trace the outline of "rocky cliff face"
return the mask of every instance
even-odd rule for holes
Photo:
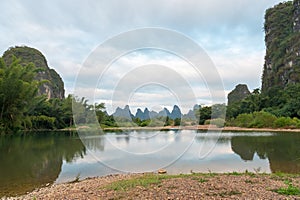
[[[116,110],[113,114],[114,117],[118,117],[123,118],[130,120],[133,120],[131,119],[135,116],[131,113],[129,106],[127,105],[123,108],[125,109],[123,109],[119,107],[118,106]]]
[[[248,85],[242,84],[240,84],[236,86],[234,90],[231,91],[228,95],[228,105],[231,105],[233,103],[238,102],[242,100],[251,94],[247,86]]]
[[[172,119],[174,119],[179,118],[179,120],[182,116],[182,114],[180,108],[176,105],[174,105],[172,112],[171,112],[169,117]]]
[[[7,65],[11,64],[13,60],[13,56],[14,56],[19,59],[20,59],[20,64],[25,65],[29,63],[33,63],[36,67],[42,69],[37,75],[36,78],[38,80],[46,80],[46,82],[42,84],[39,88],[39,94],[44,94],[49,98],[57,98],[61,99],[64,98],[64,84],[61,78],[57,72],[53,69],[50,69],[48,66],[47,61],[43,54],[39,51],[33,48],[27,47],[15,47],[9,49],[3,54],[3,58]]]
[[[265,33],[266,53],[262,79],[262,92],[266,92],[272,87],[277,86],[283,88],[288,84],[299,83],[300,81],[300,0],[294,0],[293,2],[289,1],[290,2],[281,3],[267,10],[265,16],[265,26],[264,24]]]
[[[158,113],[154,111],[152,111],[150,112],[148,108],[145,108],[143,112],[139,107],[137,110],[136,114],[134,115],[131,113],[130,108],[127,104],[123,109],[119,107],[118,106],[113,114],[114,117],[118,117],[131,120],[131,119],[136,118],[138,118],[142,120],[146,120],[157,117],[168,117],[171,119],[181,118],[182,116],[182,114],[180,108],[176,105],[175,104],[171,113],[167,108],[165,108]]]
[[[142,119],[140,120],[145,120],[150,119],[150,113],[147,107],[146,109],[145,107],[144,112],[139,108],[138,107],[137,112],[135,116],[137,118]]]

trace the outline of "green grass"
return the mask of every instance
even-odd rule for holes
[[[122,180],[114,182],[106,186],[106,189],[118,191],[123,191],[128,190],[134,188],[138,186],[147,187],[152,184],[160,184],[162,180],[167,178],[167,175],[149,174],[148,174],[143,175],[143,176],[130,179]]]
[[[245,183],[253,184],[255,182],[253,181],[248,179],[244,181],[246,182]]]
[[[226,174],[229,174],[227,175],[240,176],[245,174],[246,173],[241,173],[234,171]]]
[[[206,179],[200,178],[198,181],[201,183],[208,182],[208,180]]]
[[[177,175],[159,174],[149,173],[144,175],[128,179],[113,182],[108,185],[104,186],[105,189],[117,191],[126,191],[137,187],[141,187],[146,188],[152,185],[157,185],[158,187],[162,187],[162,181],[166,179],[179,178],[188,178],[197,181],[201,183],[208,182],[211,177],[218,175],[217,173],[203,173],[181,174]],[[286,187],[283,187],[272,191],[280,194],[289,195],[300,195],[300,188],[293,185],[289,178],[300,176],[298,175],[289,174],[281,173],[277,173],[269,176],[270,178],[275,177],[279,178],[279,180],[285,180]],[[256,174],[247,172],[243,173],[235,172],[227,173],[227,175],[231,176],[250,175],[250,177],[259,176]],[[242,194],[238,191],[230,191],[228,192],[221,195],[228,196]],[[248,178],[245,182],[251,184],[256,183]]]
[[[299,196],[300,194],[300,188],[293,185],[290,180],[286,180],[285,183],[288,186],[286,187],[282,187],[274,191],[277,192],[275,193],[286,195],[295,195]]]
[[[272,174],[271,173],[271,178],[275,180],[281,180],[283,181],[288,179],[289,178],[296,178],[300,176],[299,174],[289,174],[281,172],[276,172]]]
[[[203,183],[209,181],[202,177],[207,177],[207,176],[207,174],[196,173],[190,174],[169,175],[165,174],[154,174],[150,173],[142,176],[124,180],[120,180],[109,184],[110,185],[105,186],[106,189],[118,191],[125,191],[134,188],[138,186],[145,187],[145,188],[150,186],[154,184],[159,185],[161,184],[162,180],[166,179],[179,178],[191,178],[200,182],[201,183]],[[210,175],[208,175],[208,176],[212,176]]]

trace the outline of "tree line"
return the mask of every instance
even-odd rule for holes
[[[42,69],[37,68],[31,63],[22,66],[19,59],[14,58],[12,63],[8,67],[2,58],[0,58],[0,133],[12,133],[20,130],[51,129],[61,129],[74,126],[74,122],[72,108],[72,102],[82,105],[86,109],[88,109],[94,112],[95,111],[99,120],[108,126],[113,126],[115,125],[112,117],[107,115],[104,111],[104,104],[100,104],[95,106],[89,105],[84,98],[76,99],[71,95],[63,99],[53,98],[49,99],[44,95],[38,95],[38,87],[45,82],[43,81],[39,81],[35,79],[37,73],[41,71]]]
[[[270,88],[265,92],[261,93],[259,89],[255,89],[249,96],[242,100],[234,103],[227,107],[226,118],[226,123],[227,125],[243,127],[252,127],[289,128],[300,128],[300,83],[296,83],[292,84],[288,84],[286,87],[280,86],[275,86]]]
[[[15,58],[13,62],[8,67],[0,57],[0,132],[5,133],[14,132],[20,130],[51,129],[61,129],[74,126],[74,120],[72,106],[80,105],[81,110],[79,116],[77,124],[87,124],[95,118],[99,122],[102,127],[115,127],[119,125],[114,118],[106,113],[104,103],[92,105],[84,98],[79,99],[71,95],[63,99],[53,98],[49,99],[44,95],[38,95],[38,86],[44,82],[35,79],[36,74],[42,69],[37,68],[32,64],[21,65],[19,60]],[[143,120],[135,118],[131,121],[137,126],[154,126],[212,124],[219,126],[227,125],[231,126],[252,127],[279,127],[300,128],[300,84],[291,84],[284,88],[278,87],[270,88],[268,91],[262,94],[259,89],[255,89],[249,96],[242,100],[234,103],[229,106],[222,104],[200,107],[194,110],[196,121],[189,123],[189,120],[180,118],[176,119],[157,119]],[[122,119],[116,120],[123,125]],[[124,124],[129,123],[124,120]]]

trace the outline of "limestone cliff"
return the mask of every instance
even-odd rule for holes
[[[57,98],[61,99],[64,98],[64,84],[60,76],[54,69],[50,69],[48,66],[47,61],[45,57],[41,52],[36,49],[28,47],[23,46],[21,47],[15,47],[11,48],[4,52],[3,57],[3,58],[7,65],[10,65],[14,56],[19,59],[20,59],[20,64],[25,65],[29,63],[33,63],[36,67],[42,69],[37,75],[36,78],[38,80],[46,80],[39,88],[39,94],[44,94],[49,98]]]
[[[247,86],[248,85],[242,84],[238,84],[235,88],[235,89],[231,91],[228,95],[228,105],[231,105],[233,103],[238,102],[244,99],[251,94]]]
[[[284,88],[287,84],[300,83],[300,0],[294,0],[293,2],[289,1],[290,2],[281,3],[267,10],[265,16],[265,26],[264,24],[265,33],[266,53],[262,79],[262,92],[267,92],[270,88],[275,86],[277,87]]]

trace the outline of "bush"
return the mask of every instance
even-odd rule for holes
[[[240,127],[253,128],[274,127],[274,123],[277,118],[273,115],[270,113],[262,111],[258,112],[256,112],[248,114],[241,114],[239,115],[229,123],[231,123],[231,125]]]
[[[273,115],[270,113],[262,111],[258,112],[254,112],[253,114],[253,117],[254,119],[250,125],[250,127],[254,127],[259,128],[267,127],[269,128],[274,127],[274,123],[276,119],[277,119],[275,115]]]
[[[236,119],[234,119],[232,123],[233,123],[234,126],[243,127],[250,127],[251,123],[253,120],[253,114],[242,114],[238,115]]]
[[[296,128],[300,128],[300,119],[296,118],[293,118],[293,120],[296,126]]]
[[[294,127],[295,129],[296,125],[296,121],[295,121],[289,117],[279,117],[279,118],[275,120],[274,124],[276,128],[290,128]]]
[[[221,118],[215,118],[217,119],[206,120],[204,124],[207,125],[209,124],[214,125],[220,128],[220,127],[224,127],[225,120]]]
[[[54,129],[56,128],[54,124],[56,119],[54,118],[56,117],[50,117],[43,115],[39,115],[41,116],[31,116],[31,121],[33,128],[38,129]]]

